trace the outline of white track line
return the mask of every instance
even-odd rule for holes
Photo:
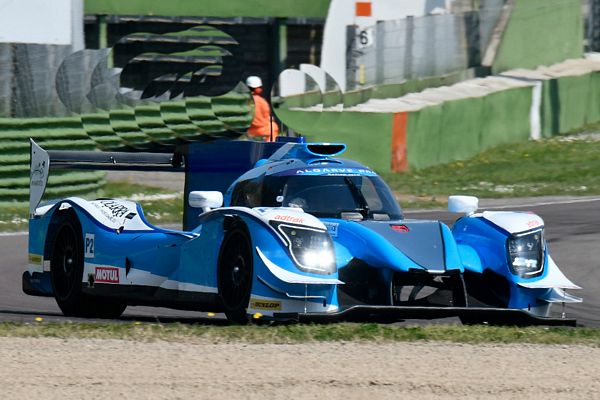
[[[545,206],[550,205],[569,204],[586,203],[591,202],[595,202],[600,201],[600,198],[592,198],[588,199],[581,199],[569,200],[549,202],[542,202],[526,204],[522,204],[510,205],[501,206],[487,207],[493,209],[503,209],[516,207],[521,208],[528,207]]]
[[[6,237],[17,236],[21,236],[28,235],[28,232],[24,231],[20,231],[18,232],[0,232],[0,237]]]
[[[514,204],[498,206],[480,207],[481,210],[501,209],[522,208],[543,206],[554,205],[559,205],[564,204],[564,205],[581,203],[596,202],[600,201],[600,197],[593,198],[580,199],[556,201],[540,202],[524,204]],[[432,213],[448,211],[446,209],[424,210],[415,210],[405,211],[405,214],[418,213]]]

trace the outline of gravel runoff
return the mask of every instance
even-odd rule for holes
[[[580,346],[536,345],[471,345],[427,342],[411,343],[315,343],[286,345],[264,344],[233,344],[150,342],[86,339],[27,338],[0,338],[0,398],[5,399],[94,399],[98,398],[141,399],[187,399],[191,398],[222,399],[400,399],[404,398],[427,399],[585,399],[600,398],[599,365],[600,349]]]

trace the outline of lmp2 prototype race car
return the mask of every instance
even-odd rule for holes
[[[439,221],[406,219],[390,189],[374,171],[356,162],[336,157],[346,149],[344,144],[304,143],[302,138],[279,138],[278,142],[215,141],[185,145],[172,154],[47,151],[31,141],[31,184],[28,270],[23,273],[23,290],[28,294],[54,297],[65,316],[118,317],[128,305],[148,305],[190,310],[224,312],[229,320],[244,324],[253,314],[272,321],[314,321],[361,320],[389,322],[415,318],[459,317],[465,323],[484,322],[510,324],[575,324],[575,320],[550,315],[551,304],[582,301],[564,290],[580,288],[564,276],[549,254],[544,237],[544,223],[537,214],[518,212],[477,212],[477,198],[466,196],[450,196],[448,210],[463,214],[451,228]],[[102,169],[177,170],[186,172],[183,231],[158,228],[147,221],[139,204],[122,199],[99,199],[91,201],[73,197],[41,203],[50,168],[93,168]]]

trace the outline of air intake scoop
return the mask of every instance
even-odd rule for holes
[[[342,153],[346,150],[346,145],[339,143],[310,143],[305,145],[308,152],[313,155],[320,156],[334,156],[338,155]]]
[[[342,153],[346,150],[346,145],[339,143],[310,143],[306,144],[300,143],[287,143],[274,153],[269,159],[269,161],[276,161],[288,159],[293,159],[310,160],[316,157],[329,157],[336,156]]]

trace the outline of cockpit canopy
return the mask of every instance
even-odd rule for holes
[[[368,173],[358,174],[303,174],[299,173],[291,174],[287,171],[283,173],[271,175],[261,175],[252,179],[242,180],[237,183],[232,193],[231,206],[258,207],[297,207],[308,213],[320,218],[336,218],[358,220],[390,220],[402,218],[402,212],[391,191],[381,178],[367,169]]]

